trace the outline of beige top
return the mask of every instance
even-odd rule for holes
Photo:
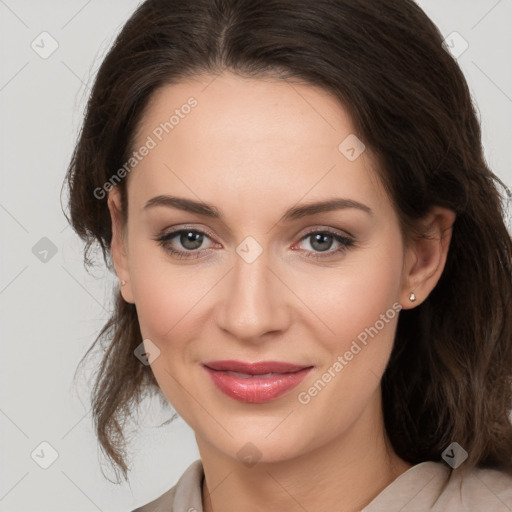
[[[512,477],[505,473],[489,469],[476,469],[464,477],[456,470],[452,470],[446,463],[429,461],[415,465],[403,473],[371,501],[361,512],[415,512],[432,511],[465,512],[469,511],[480,512],[512,512]],[[161,496],[131,512],[203,512],[202,503],[202,483],[204,472],[201,460],[197,459],[189,466],[175,485]]]

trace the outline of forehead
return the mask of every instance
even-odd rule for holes
[[[355,194],[361,199],[372,197],[375,202],[382,196],[382,188],[372,169],[372,157],[367,149],[353,162],[340,149],[340,143],[355,135],[352,121],[338,100],[321,88],[268,78],[245,78],[226,72],[215,77],[205,76],[162,87],[154,93],[139,124],[134,150],[146,145],[151,148],[130,174],[130,187],[138,198],[179,190],[211,201],[229,192],[250,202],[252,197],[260,206],[262,200],[299,199],[307,195],[312,200],[332,192]]]

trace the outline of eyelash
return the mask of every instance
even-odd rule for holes
[[[183,233],[187,233],[191,232],[197,234],[204,235],[211,239],[212,237],[209,233],[201,230],[190,228],[182,228],[157,236],[154,240],[158,242],[168,253],[180,259],[198,259],[202,251],[206,251],[208,249],[183,251],[172,248],[170,244],[170,240]],[[338,249],[321,252],[306,251],[305,257],[320,260],[334,257],[335,255],[344,254],[347,250],[355,245],[355,241],[351,238],[347,237],[328,229],[322,230],[312,230],[305,234],[300,240],[300,242],[316,234],[331,235],[341,245]]]

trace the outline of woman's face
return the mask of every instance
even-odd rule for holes
[[[321,89],[274,80],[246,79],[227,73],[161,88],[153,97],[142,120],[134,148],[139,154],[128,179],[128,220],[125,243],[126,255],[115,253],[116,268],[128,282],[122,289],[125,300],[135,303],[143,338],[153,360],[151,367],[165,397],[194,430],[198,441],[236,459],[250,454],[264,462],[291,459],[357,429],[369,429],[380,417],[380,380],[390,356],[400,307],[410,291],[402,279],[406,256],[396,214],[373,169],[369,152],[355,138],[350,118],[336,100]],[[204,363],[221,360],[245,362],[276,361],[310,368],[294,375],[275,368],[276,376],[246,378],[204,368]],[[303,209],[309,204],[338,201],[337,207]],[[164,195],[181,199],[181,203],[153,199]]]

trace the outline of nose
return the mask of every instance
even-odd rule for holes
[[[292,294],[283,283],[282,277],[269,260],[267,252],[263,251],[255,261],[249,262],[235,253],[233,268],[224,279],[221,296],[218,301],[217,320],[218,327],[236,339],[248,342],[258,342],[268,338],[269,333],[277,334],[285,331],[289,326],[291,316],[289,299]]]

